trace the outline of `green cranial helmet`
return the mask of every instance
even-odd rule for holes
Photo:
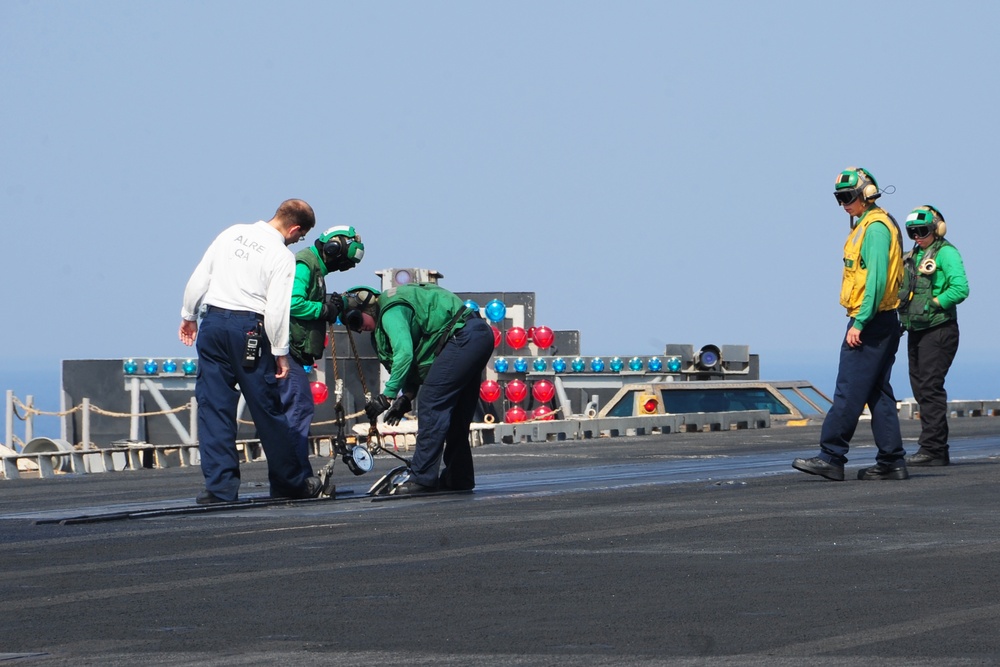
[[[942,214],[934,207],[930,205],[924,205],[914,209],[906,218],[905,227],[908,235],[913,239],[922,238],[932,233],[939,238],[944,237],[946,232],[946,224]]]
[[[332,270],[345,271],[354,267],[360,262],[364,255],[364,245],[359,234],[355,230],[354,226],[334,226],[322,233],[315,243],[316,248],[320,251],[328,268]]]
[[[377,303],[377,300],[381,293],[378,289],[366,286],[358,286],[350,289],[343,293],[345,310],[352,310],[356,309],[371,312]]]
[[[342,295],[344,306],[344,312],[341,316],[341,321],[345,326],[354,331],[362,332],[363,319],[362,314],[366,313],[375,317],[378,311],[378,298],[382,292],[374,288],[365,286],[358,286],[346,291]]]
[[[839,205],[848,205],[860,198],[866,203],[873,201],[881,195],[876,181],[870,172],[865,169],[857,167],[850,167],[840,173],[836,179],[834,195]]]

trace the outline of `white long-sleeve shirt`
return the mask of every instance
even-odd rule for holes
[[[185,288],[181,315],[184,320],[196,320],[202,304],[233,310],[251,311],[263,315],[265,328],[274,356],[285,356],[289,350],[289,313],[295,266],[294,254],[286,247],[282,234],[267,222],[259,221],[252,224],[237,224],[223,231],[211,244],[191,276]]]

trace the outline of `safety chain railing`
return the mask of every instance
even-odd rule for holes
[[[33,437],[33,420],[37,417],[50,417],[63,418],[79,413],[89,413],[108,417],[136,419],[182,413],[193,409],[193,403],[187,404],[170,409],[136,412],[125,412],[108,410],[92,404],[86,399],[79,404],[63,410],[51,411],[38,409],[29,401],[25,402],[8,390],[7,403],[7,431],[4,443],[15,451],[23,448]],[[13,431],[13,418],[25,424],[25,435],[23,439]],[[323,426],[337,424],[337,419],[313,422],[313,426]],[[363,409],[358,412],[346,415],[346,419],[352,419],[366,415]],[[239,424],[254,425],[252,420],[238,419]]]
[[[80,448],[86,448],[89,441],[89,425],[88,414],[94,414],[117,418],[128,418],[134,421],[141,418],[168,415],[193,410],[193,402],[188,404],[169,409],[138,412],[124,412],[108,410],[92,404],[86,397],[81,403],[67,409],[56,411],[49,411],[36,408],[31,401],[31,396],[27,403],[8,390],[6,404],[7,410],[6,436],[3,444],[16,451],[23,448],[33,437],[33,420],[39,416],[63,418],[80,412],[83,416],[83,441],[73,446]],[[13,419],[25,422],[25,435],[23,439],[13,432]]]
[[[42,416],[63,418],[78,413],[87,412],[109,417],[133,419],[168,415],[192,410],[193,405],[189,403],[172,409],[137,412],[124,412],[108,410],[92,404],[86,399],[81,403],[65,410],[55,411],[47,411],[36,408],[30,402],[26,403],[11,392],[8,392],[8,419],[6,439],[7,446],[13,449],[23,448],[32,435],[31,421],[36,417]],[[535,415],[521,423],[530,423],[547,420],[561,412],[562,407],[557,407],[541,415]],[[14,433],[10,421],[11,416],[26,424],[26,434],[24,440]],[[364,409],[344,416],[345,421],[365,416]],[[327,426],[337,424],[339,419],[312,422],[314,426]],[[254,425],[252,420],[239,419],[238,423],[245,425]],[[487,418],[487,422],[493,421]]]
[[[330,419],[332,420],[316,421],[311,422],[313,426],[324,426],[338,423],[338,419]],[[353,419],[365,415],[364,409],[357,412],[345,415],[344,419]],[[237,421],[241,424],[250,425],[253,424],[252,420],[243,420],[241,419]]]
[[[36,416],[47,416],[62,417],[83,411],[85,407],[83,403],[62,411],[43,411],[25,403],[13,395],[13,411],[15,416],[23,422]],[[143,417],[157,416],[182,412],[192,409],[189,404],[168,410],[135,413],[129,412],[116,412],[107,410],[91,404],[88,408],[90,412],[112,417],[130,417],[134,416]],[[18,408],[24,409],[25,415],[20,414]]]

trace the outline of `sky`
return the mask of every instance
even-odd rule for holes
[[[967,270],[972,295],[959,309],[962,343],[947,385],[952,399],[998,398],[997,310],[989,296],[1000,272],[992,250],[996,176],[1000,4],[975,1],[831,3],[791,1],[378,1],[6,0],[0,3],[0,273],[6,317],[0,332],[0,386],[55,410],[61,359],[191,356],[177,336],[183,287],[210,241],[229,224],[268,219],[284,198],[305,198],[317,211],[317,229],[353,224],[366,242],[360,267],[327,279],[331,290],[379,282],[374,272],[391,267],[433,268],[452,291],[530,291],[536,294],[536,324],[580,332],[583,355],[661,354],[666,343],[750,345],[766,379],[808,379],[830,395],[847,320],[838,299],[848,218],[832,197],[834,179],[847,166],[865,166],[886,193],[878,202],[901,221],[915,206],[930,203],[943,212]],[[912,396],[902,351],[893,370],[897,398]]]

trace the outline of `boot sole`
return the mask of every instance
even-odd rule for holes
[[[830,471],[831,475],[808,467],[800,467],[793,462],[792,467],[797,470],[804,473],[822,477],[832,481],[844,481],[844,477],[842,472],[838,475],[836,471]]]
[[[905,480],[910,478],[907,470],[895,470],[883,475],[868,475],[863,471],[859,471],[858,479],[863,481],[882,480]]]

